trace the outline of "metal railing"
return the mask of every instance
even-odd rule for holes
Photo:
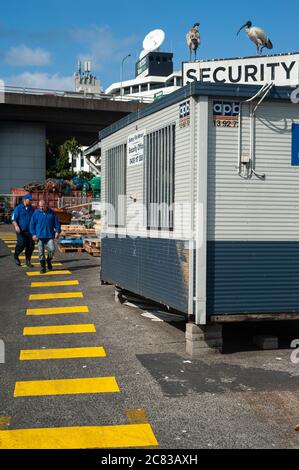
[[[130,102],[135,101],[143,103],[149,103],[153,102],[153,98],[148,96],[124,96],[110,95],[103,93],[89,93],[70,91],[65,91],[49,89],[41,89],[25,87],[4,86],[0,86],[0,92],[5,93],[14,93],[27,95],[50,96],[85,99],[104,100],[115,101],[119,101]]]

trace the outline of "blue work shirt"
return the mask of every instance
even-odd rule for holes
[[[48,208],[46,212],[44,212],[39,209],[35,211],[31,219],[30,226],[30,232],[32,236],[36,236],[42,240],[47,240],[55,238],[55,234],[61,232],[61,226],[58,219],[56,214],[52,209]]]
[[[21,230],[25,232],[29,232],[31,219],[34,213],[34,209],[31,205],[27,207],[23,204],[25,203],[20,203],[14,210],[11,220],[17,223]]]

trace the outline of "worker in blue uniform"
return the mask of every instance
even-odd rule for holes
[[[22,203],[17,206],[14,210],[12,217],[12,222],[16,231],[17,241],[14,256],[15,262],[19,267],[21,264],[19,257],[25,248],[26,265],[29,267],[34,267],[31,263],[31,259],[35,244],[30,233],[30,222],[34,212],[34,210],[31,204],[32,198],[31,194],[26,194],[23,198]]]
[[[47,266],[50,271],[52,270],[52,262],[55,252],[55,247],[54,240],[60,238],[61,226],[55,213],[52,209],[48,208],[45,201],[41,200],[39,203],[39,207],[33,215],[30,224],[30,230],[33,240],[38,243],[38,251],[42,274],[46,273],[46,262],[47,260]],[[46,260],[45,255],[45,249],[48,254]]]

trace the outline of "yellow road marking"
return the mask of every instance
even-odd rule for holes
[[[94,324],[79,324],[75,325],[65,325],[53,326],[31,327],[25,327],[23,330],[23,336],[48,335],[69,334],[91,333],[95,333],[96,331]]]
[[[34,256],[31,256],[31,260],[36,259],[36,260],[40,258],[36,255],[32,255]],[[18,259],[22,260],[26,260],[26,257],[22,255],[18,257],[20,258]]]
[[[0,431],[1,429],[3,430],[8,428],[10,424],[11,418],[12,417],[6,416],[0,416]]]
[[[83,298],[83,293],[81,292],[66,292],[62,293],[58,293],[42,294],[33,294],[29,296],[29,301],[37,300],[41,300],[60,299],[64,299],[79,298]]]
[[[148,422],[145,410],[143,409],[128,409],[126,412],[126,414],[131,425],[132,424],[144,424],[148,423]]]
[[[44,396],[55,395],[87,394],[106,393],[116,393],[120,392],[118,385],[114,377],[101,377],[99,378],[75,379],[53,380],[39,381],[17,382],[15,386],[14,397]]]
[[[103,347],[85,347],[81,348],[74,348],[52,349],[23,350],[20,351],[20,361],[35,360],[63,359],[80,358],[93,358],[106,357],[106,353]]]
[[[64,265],[61,263],[52,263],[53,267],[59,267]],[[40,267],[40,263],[35,263],[33,262],[32,264],[33,266]],[[25,265],[23,265],[20,267],[27,268],[27,266]]]
[[[47,282],[32,282],[31,285],[32,288],[46,287],[50,287],[67,286],[79,285],[79,281],[77,280],[73,280],[69,281],[65,281]]]
[[[36,271],[37,272],[27,272],[26,274],[30,277],[38,276],[55,275],[71,275],[71,272],[67,270],[63,270],[59,271],[52,271],[48,272],[45,274],[40,274],[40,273]]]
[[[32,429],[12,430],[0,431],[0,449],[100,449],[119,448],[154,447],[159,446],[150,424],[130,424],[128,425],[121,425],[94,427],[76,427]]]
[[[86,306],[73,306],[71,307],[67,307],[47,308],[27,309],[26,314],[29,315],[46,315],[65,314],[85,313],[89,313],[89,308]]]

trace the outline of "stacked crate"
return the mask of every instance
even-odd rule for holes
[[[83,246],[86,252],[95,257],[100,257],[101,252],[100,249],[100,241],[97,237],[97,239],[93,238],[85,238],[84,241]]]
[[[58,248],[61,253],[74,252],[80,253],[86,251],[94,256],[99,256],[100,254],[99,248],[100,242],[97,237],[95,229],[88,229],[81,225],[63,225],[61,228],[61,238],[58,245]]]

